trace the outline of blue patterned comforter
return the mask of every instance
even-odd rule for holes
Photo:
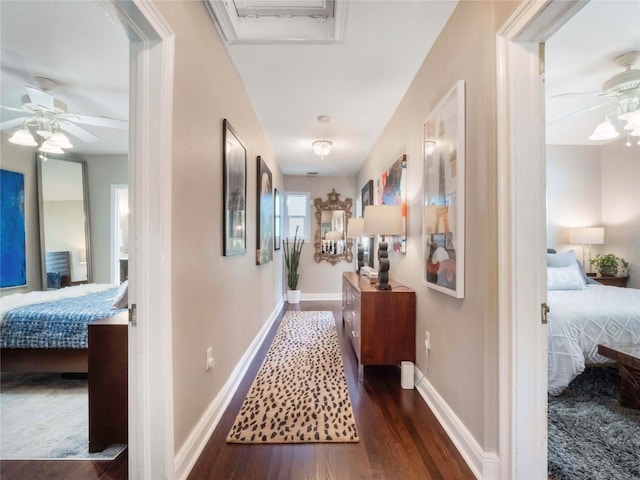
[[[124,310],[112,308],[112,303],[119,287],[115,287],[107,290],[78,297],[64,299],[17,308],[9,311],[5,314],[0,327],[0,348],[44,348],[83,349],[88,347],[88,332],[87,325],[89,321],[115,315]]]

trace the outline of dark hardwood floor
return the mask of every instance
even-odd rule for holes
[[[353,444],[318,444],[248,445],[226,444],[226,437],[276,332],[279,320],[274,325],[189,476],[189,480],[312,479],[320,480],[331,479],[349,480],[370,479],[397,480],[430,479],[454,480],[475,478],[472,473],[416,390],[405,390],[400,387],[400,370],[396,367],[366,367],[363,383],[357,383],[357,368],[355,355],[342,327],[340,302],[303,302],[295,306],[284,305],[287,310],[331,310],[334,314],[342,350],[346,377],[361,442]],[[127,457],[126,452],[112,462],[70,461],[0,461],[0,479],[7,480],[51,479],[80,480],[106,479],[127,480]]]
[[[292,306],[286,305],[287,310],[331,310],[334,314],[343,355],[346,377],[356,419],[360,442],[353,444],[322,444],[250,445],[228,444],[224,441],[228,433],[275,334],[278,321],[267,338],[189,476],[189,480],[310,479],[338,479],[342,480],[379,479],[389,480],[436,479],[450,480],[475,478],[466,464],[417,391],[402,389],[400,385],[400,368],[366,366],[363,383],[357,383],[357,367],[355,355],[342,327],[341,302],[318,302],[305,302]]]

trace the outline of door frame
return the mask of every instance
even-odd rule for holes
[[[121,24],[130,41],[130,83],[129,140],[129,220],[130,242],[129,277],[129,305],[135,305],[135,314],[129,325],[129,435],[128,444],[129,478],[142,479],[175,478],[174,460],[172,375],[171,254],[171,189],[174,34],[158,10],[152,2],[137,0],[98,0],[108,13]]]
[[[546,303],[546,166],[545,151],[544,42],[586,4],[586,0],[528,0],[522,4],[496,34],[497,61],[498,230],[499,318],[499,439],[500,479],[547,478],[547,327],[541,323],[541,306]]]

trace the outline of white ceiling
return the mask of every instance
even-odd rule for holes
[[[375,1],[355,0],[348,4],[343,43],[311,44],[235,44],[226,46],[285,174],[305,174],[311,170],[324,175],[354,175],[367,157],[373,144],[390,118],[455,5],[455,1]],[[67,103],[69,112],[123,119],[128,118],[128,40],[119,24],[107,16],[96,1],[4,1],[0,2],[1,53],[0,105],[18,106],[26,84],[33,85],[33,76],[46,76],[59,82],[52,94]],[[640,2],[601,0],[589,4],[547,42],[546,83],[548,96],[569,92],[599,91],[603,82],[621,70],[612,60],[617,55],[640,47]],[[601,112],[592,120],[585,114],[553,124],[547,131],[548,142],[562,144],[593,144],[587,138],[601,117]],[[88,154],[123,153],[127,151],[127,132],[90,126],[85,126],[103,141],[87,145],[72,138],[76,152]],[[547,119],[551,120],[581,108],[595,97],[548,99]],[[320,138],[332,140],[335,148],[323,161],[312,152],[311,142]],[[2,122],[20,115],[0,109]],[[329,115],[329,124],[317,121],[318,115]]]

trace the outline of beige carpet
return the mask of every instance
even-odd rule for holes
[[[330,442],[359,442],[354,416],[348,392],[333,314],[328,311],[290,311],[285,314],[268,353],[249,391],[227,439],[227,443],[307,443]]]

